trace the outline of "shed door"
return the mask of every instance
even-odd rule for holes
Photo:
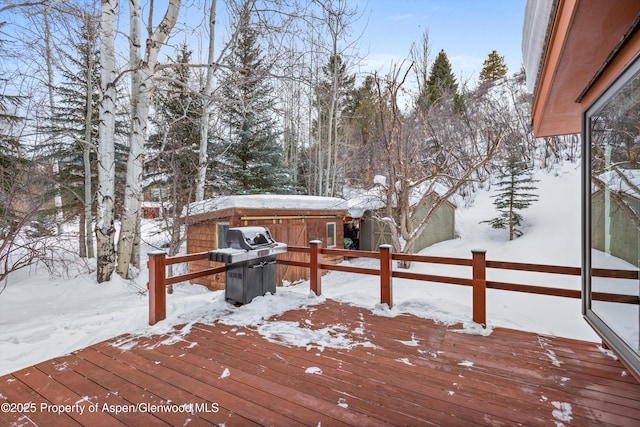
[[[376,245],[374,249],[378,250],[381,245],[386,244],[392,244],[392,235],[390,226],[388,223],[375,219],[374,218],[375,230],[374,235],[375,237]]]
[[[285,243],[290,246],[308,246],[306,223],[285,223],[283,224],[275,224],[267,226],[272,234],[273,238],[277,241]],[[279,285],[284,280],[290,282],[294,282],[308,279],[309,273],[307,268],[284,265],[277,265],[277,275],[276,280]],[[286,252],[288,253],[278,255],[278,259],[283,259],[295,261],[306,262],[306,255],[303,253]]]
[[[392,244],[391,230],[389,224],[383,222],[376,218],[376,214],[369,210],[364,212],[364,221],[361,225],[360,236],[360,250],[377,251],[381,244]]]
[[[371,211],[367,210],[364,214],[361,221],[360,225],[359,248],[362,250],[369,251],[374,250],[373,245],[373,216]]]

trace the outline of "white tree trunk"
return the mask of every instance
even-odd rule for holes
[[[141,43],[141,6],[139,0],[129,0],[130,27],[129,42],[129,68],[133,70],[131,74],[130,117],[129,151],[127,162],[127,169],[123,211],[117,252],[118,262],[116,269],[117,274],[124,278],[128,276],[140,208],[142,199],[141,182],[141,175],[143,168],[143,147],[145,138],[143,125],[146,126],[146,116],[148,112],[147,100],[143,99],[147,96],[146,85],[152,83],[146,79],[145,66],[142,62]],[[143,124],[143,113],[145,115]]]
[[[97,282],[109,281],[115,266],[115,253],[114,239],[115,235],[114,218],[115,172],[114,138],[115,126],[115,55],[114,51],[115,37],[115,19],[118,6],[118,0],[102,0],[100,34],[101,85],[99,114],[100,118],[99,131],[98,165],[97,218],[96,230],[97,248]]]
[[[126,279],[128,275],[137,231],[142,199],[141,179],[144,162],[144,148],[149,108],[153,86],[152,78],[156,67],[159,50],[176,23],[180,7],[181,0],[170,0],[167,10],[162,20],[155,30],[150,32],[146,41],[144,60],[141,55],[140,32],[140,0],[130,0],[130,67],[134,69],[131,80],[131,116],[130,149],[128,157],[124,205],[118,248],[118,257],[117,274]]]
[[[203,111],[200,127],[201,126],[199,150],[198,175],[198,179],[196,189],[196,201],[200,201],[204,199],[204,194],[208,161],[208,140],[209,120],[212,106],[213,80],[215,70],[214,65],[215,28],[216,20],[216,10],[217,0],[212,0],[210,9],[209,20],[209,31],[210,35],[207,64],[206,82],[203,95],[204,96]]]
[[[90,155],[92,146],[91,135],[93,118],[92,97],[94,88],[93,83],[93,72],[94,64],[90,55],[86,70],[86,100],[85,129],[83,157],[84,169],[84,202],[85,218],[86,254],[87,258],[94,258],[94,247],[92,235],[92,201],[93,197],[92,190],[91,162]],[[83,17],[88,20],[86,13]]]
[[[44,29],[45,59],[47,69],[48,89],[48,95],[50,119],[53,121],[55,112],[54,87],[53,56],[51,46],[51,34],[49,20],[48,8],[46,6],[43,10]],[[53,173],[55,179],[54,184],[55,188],[54,205],[56,209],[56,218],[55,222],[58,236],[62,234],[63,211],[62,210],[62,198],[60,190],[59,178],[59,164],[57,158],[52,165]],[[55,142],[56,137],[52,134],[51,136],[54,148],[57,148]]]

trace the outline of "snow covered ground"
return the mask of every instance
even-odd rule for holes
[[[267,337],[276,335],[295,345],[305,345],[310,342],[328,346],[349,346],[329,334],[309,334],[309,330],[288,322],[267,322],[273,315],[304,306],[321,304],[328,298],[368,308],[381,315],[388,316],[407,313],[449,324],[462,323],[469,333],[490,333],[492,327],[505,327],[597,342],[598,338],[581,317],[579,300],[489,290],[487,300],[488,332],[471,322],[471,288],[394,279],[394,309],[379,306],[378,277],[332,272],[323,277],[323,297],[310,295],[308,282],[278,289],[276,294],[258,298],[248,305],[237,307],[225,303],[223,291],[211,292],[198,285],[182,284],[174,286],[174,293],[167,297],[167,319],[152,327],[148,325],[148,300],[145,292],[148,273],[144,268],[135,281],[126,281],[116,276],[106,284],[96,284],[94,275],[82,270],[63,278],[52,278],[42,269],[26,269],[13,274],[0,297],[0,375],[127,333],[135,336],[168,333],[170,341],[187,333],[193,323],[220,320],[227,324],[256,326]],[[489,225],[478,222],[495,217],[490,191],[479,191],[471,208],[458,208],[456,220],[459,238],[428,247],[423,254],[470,258],[472,249],[487,249],[487,259],[573,266],[580,266],[580,174],[578,165],[566,165],[553,173],[538,172],[540,201],[523,212],[526,224],[524,236],[510,242],[506,231],[491,229]],[[488,279],[493,280],[580,289],[580,278],[535,273],[488,271]],[[470,268],[413,263],[412,271],[455,276],[470,277]],[[355,259],[347,262],[356,265],[375,266],[375,260]],[[134,345],[135,339],[121,341],[120,346]]]

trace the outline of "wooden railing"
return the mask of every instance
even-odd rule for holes
[[[321,248],[321,241],[311,241],[308,247],[288,246],[288,252],[309,253],[309,261],[277,260],[278,264],[310,268],[310,288],[318,297],[322,292],[322,270],[374,275],[380,277],[380,301],[391,308],[393,304],[393,277],[398,278],[467,286],[472,286],[472,317],[473,321],[486,327],[486,289],[492,289],[580,299],[583,292],[576,290],[492,281],[486,279],[487,268],[575,276],[581,276],[581,268],[538,264],[496,261],[486,260],[485,250],[473,250],[471,259],[392,253],[390,245],[381,245],[379,252]],[[174,264],[199,260],[208,259],[208,252],[199,253],[168,258],[164,252],[149,253],[149,323],[152,325],[166,318],[166,286],[172,284],[226,271],[224,266],[166,278],[166,266]],[[471,267],[471,278],[442,276],[391,269],[393,260]],[[371,258],[380,260],[379,268],[370,268],[323,263],[323,255],[333,255],[354,258]],[[636,270],[592,269],[593,277],[600,277],[637,280],[640,273]],[[595,292],[591,294],[593,300],[633,304],[640,304],[640,296]]]
[[[167,258],[166,252],[159,251],[148,253],[149,284],[148,282],[149,296],[149,324],[152,325],[166,318],[166,286],[197,278],[220,273],[225,272],[225,266],[220,267],[210,268],[191,273],[167,277],[166,272],[166,267],[175,264],[208,259],[208,252],[203,252]]]

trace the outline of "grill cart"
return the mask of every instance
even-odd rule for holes
[[[238,304],[246,304],[250,302],[257,296],[265,295],[267,292],[276,293],[276,254],[287,252],[287,244],[275,242],[267,228],[255,226],[253,227],[244,227],[230,228],[227,233],[227,248],[209,251],[209,261],[222,262],[226,264],[225,285],[225,299],[230,302]]]

